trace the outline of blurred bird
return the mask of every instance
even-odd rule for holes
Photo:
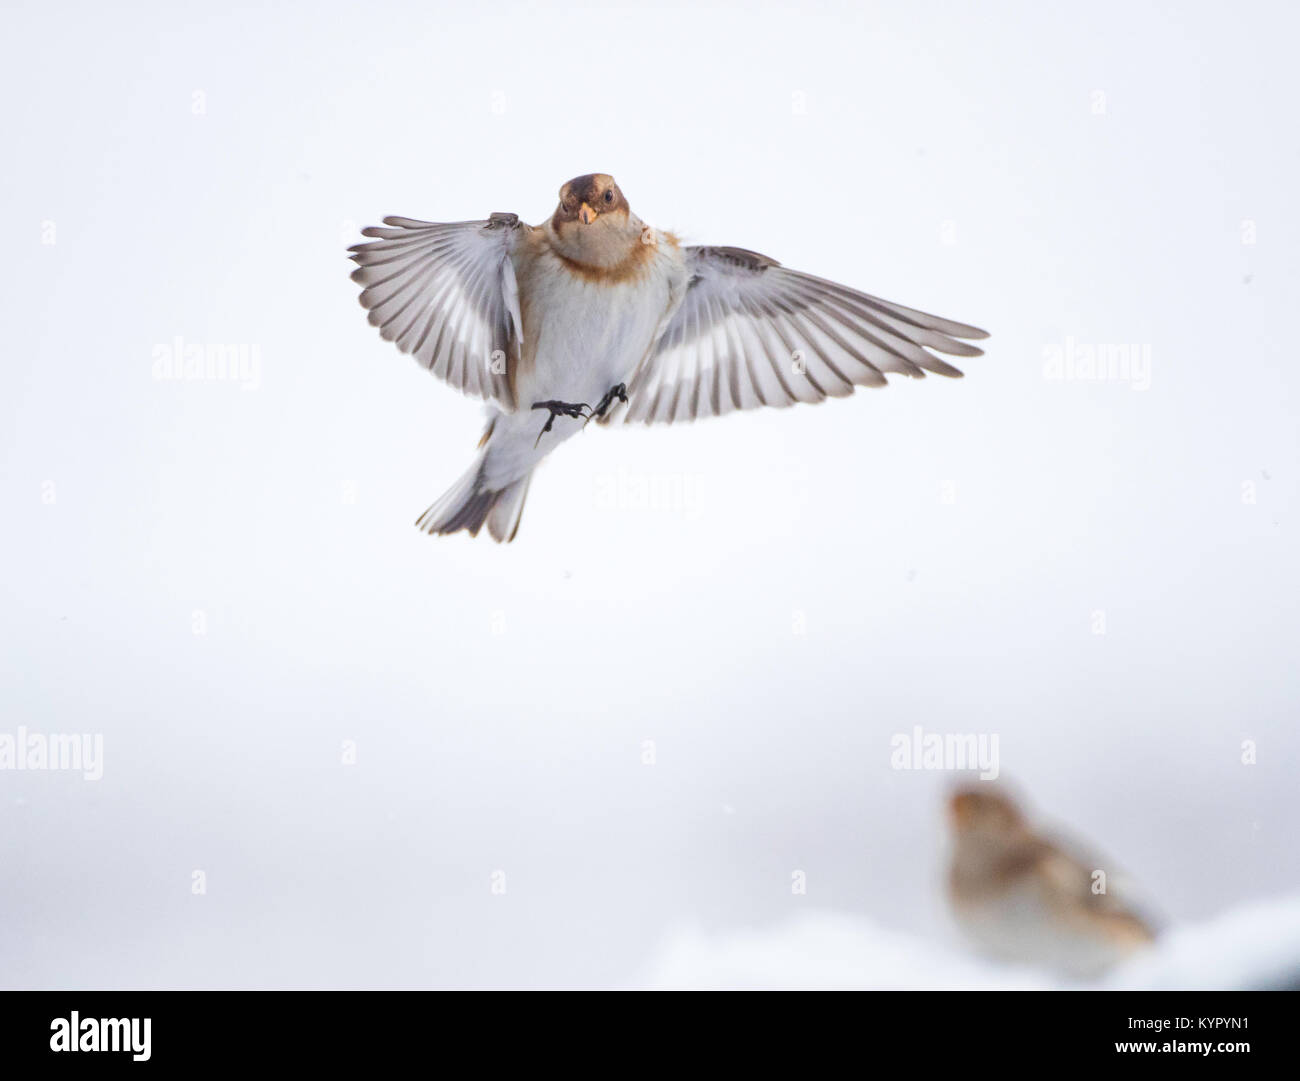
[[[1000,960],[1043,967],[1077,978],[1092,978],[1151,943],[1156,935],[1151,924],[1123,899],[1124,884],[1098,861],[1037,834],[1014,803],[1004,795],[983,787],[959,790],[949,800],[949,817],[954,844],[949,875],[949,898],[958,924],[985,953]]]
[[[485,525],[497,541],[516,535],[532,471],[539,461],[593,418],[666,423],[768,405],[780,407],[850,395],[857,385],[884,386],[884,373],[962,375],[930,350],[962,357],[982,354],[961,339],[985,339],[985,331],[885,301],[788,268],[767,257],[738,247],[683,247],[675,236],[641,222],[611,175],[581,175],[563,185],[553,217],[539,226],[524,225],[514,213],[494,213],[486,220],[439,224],[393,216],[362,233],[377,240],[352,247],[362,304],[382,335],[454,387],[489,403],[489,420],[472,467],[416,523],[428,533],[477,532]],[[710,186],[702,194],[706,200],[725,200],[727,192]]]

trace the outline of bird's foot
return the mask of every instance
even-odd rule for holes
[[[534,411],[542,408],[549,410],[549,415],[535,442],[535,448],[540,442],[541,436],[552,430],[554,422],[557,416],[565,416],[575,418],[589,419],[589,413],[582,412],[591,408],[585,403],[570,403],[554,400],[547,400],[533,403],[531,407]]]
[[[623,403],[628,403],[627,390],[625,383],[620,383],[609,389],[593,409],[587,419],[588,423],[592,417],[603,417],[616,399]]]

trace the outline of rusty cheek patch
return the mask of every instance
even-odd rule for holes
[[[578,212],[576,208],[576,202],[574,211],[565,211],[562,201],[557,207],[551,220],[551,226],[558,233],[561,225],[576,221],[578,216]]]

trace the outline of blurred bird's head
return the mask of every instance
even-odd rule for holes
[[[562,254],[582,264],[599,267],[614,265],[626,259],[640,233],[640,226],[632,221],[629,204],[612,176],[596,173],[576,177],[564,184],[559,193],[559,202],[551,221],[552,230],[558,240]]]
[[[982,788],[964,788],[953,794],[948,802],[948,818],[956,840],[1001,840],[1019,834],[1025,826],[1025,818],[1013,801],[1002,793]]]

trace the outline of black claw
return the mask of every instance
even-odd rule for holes
[[[590,410],[590,406],[585,403],[570,403],[554,400],[534,402],[531,407],[534,410],[544,408],[549,410],[549,415],[535,442],[535,448],[540,442],[541,436],[552,430],[555,418],[561,415],[569,417],[589,419],[588,414],[584,414],[583,410]]]
[[[603,417],[616,398],[625,405],[628,400],[625,383],[619,383],[608,391],[596,405],[587,419],[588,421],[593,417]]]

